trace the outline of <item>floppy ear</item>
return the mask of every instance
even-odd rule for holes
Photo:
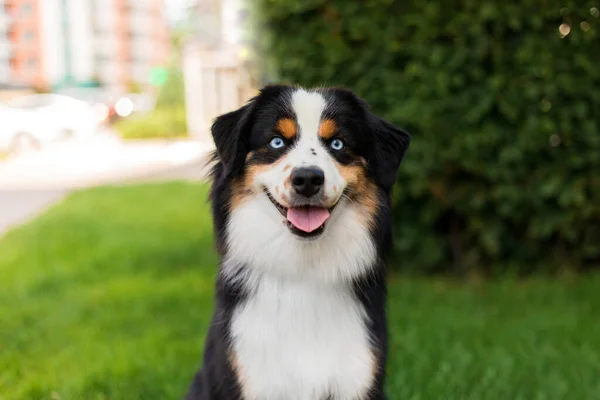
[[[408,132],[398,128],[374,114],[370,114],[371,125],[371,129],[373,133],[375,147],[374,162],[374,176],[377,183],[389,192],[396,180],[397,172],[405,153],[409,146],[411,138]]]
[[[248,148],[248,144],[254,108],[254,100],[251,101],[239,109],[217,117],[212,126],[211,130],[218,158],[222,165],[226,176],[231,176],[237,174],[242,170],[245,158]]]

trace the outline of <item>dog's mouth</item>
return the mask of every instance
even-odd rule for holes
[[[292,233],[303,238],[315,238],[319,236],[324,232],[327,220],[330,218],[331,214],[337,203],[328,208],[316,205],[303,205],[291,207],[286,207],[280,204],[265,187],[264,191],[271,202],[276,208],[286,219],[286,224]]]

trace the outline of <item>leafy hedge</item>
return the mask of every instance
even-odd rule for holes
[[[507,0],[503,1],[453,0],[377,0],[254,0],[253,25],[262,27],[253,35],[266,79],[293,82],[308,86],[332,84],[348,86],[370,102],[374,110],[413,133],[413,142],[402,167],[395,198],[396,237],[395,248],[402,268],[431,272],[450,271],[465,273],[474,271],[527,273],[533,271],[588,267],[600,264],[600,73],[599,7],[597,1]]]

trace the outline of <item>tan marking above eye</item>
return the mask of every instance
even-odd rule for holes
[[[338,129],[337,125],[334,121],[330,119],[326,119],[321,122],[319,128],[319,136],[324,139],[327,140],[331,138],[337,133]]]
[[[288,140],[293,140],[297,133],[296,122],[289,118],[282,118],[277,122],[276,129],[280,132],[282,136]]]

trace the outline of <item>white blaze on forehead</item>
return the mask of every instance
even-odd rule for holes
[[[322,115],[326,106],[326,102],[324,97],[320,93],[310,92],[301,89],[292,94],[292,108],[296,115],[301,141],[305,140],[316,141],[318,138],[319,127]]]

